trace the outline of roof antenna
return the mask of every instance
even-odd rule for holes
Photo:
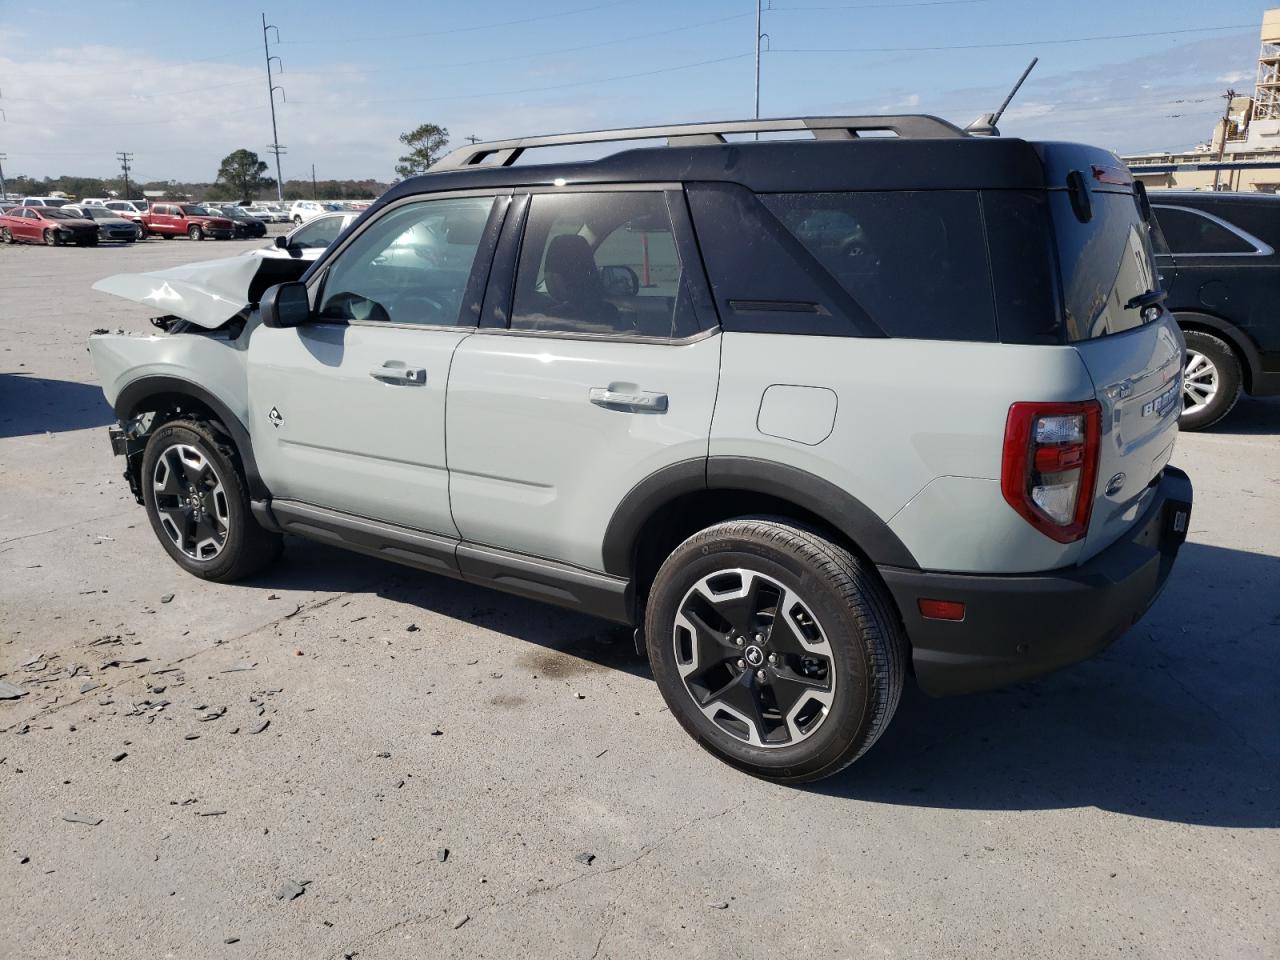
[[[967,126],[965,130],[968,134],[978,136],[1001,136],[996,125],[1016,94],[1038,62],[1038,56],[1032,59],[998,109],[993,113],[981,115]]]

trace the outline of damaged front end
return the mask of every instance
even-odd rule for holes
[[[243,425],[247,420],[247,381],[245,351],[262,293],[272,285],[298,279],[310,264],[296,260],[243,255],[148,273],[116,275],[97,282],[93,288],[164,311],[151,322],[160,330],[149,337],[96,331],[89,337],[89,349],[99,382],[119,422],[108,430],[113,452],[125,458],[124,475],[136,500],[142,504],[141,464],[148,436],[163,422],[185,416],[201,418],[236,440],[247,439]]]

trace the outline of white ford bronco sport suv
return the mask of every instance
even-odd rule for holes
[[[1182,335],[1163,306],[1150,248],[1146,198],[1113,154],[1083,146],[972,136],[932,116],[811,118],[651,128],[474,144],[388,191],[312,263],[244,256],[100,282],[95,287],[160,308],[157,336],[92,336],[93,362],[120,422],[111,440],[163,546],[186,571],[214,581],[246,577],[277,558],[286,532],[631,624],[673,715],[711,753],[754,775],[792,783],[828,776],[861,756],[887,728],[908,674],[930,695],[975,691],[1032,677],[1095,654],[1138,619],[1158,595],[1186,533],[1193,493],[1187,475],[1169,465],[1181,403]],[[665,146],[630,148],[591,162],[515,165],[522,153],[546,146],[662,138]],[[746,142],[726,134],[791,129],[804,141]]]

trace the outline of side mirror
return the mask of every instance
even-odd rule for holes
[[[307,288],[303,282],[294,281],[275,285],[263,292],[260,302],[260,310],[263,324],[268,327],[277,328],[290,328],[299,326],[310,319],[311,311]]]
[[[274,247],[281,249],[287,249],[290,247],[286,236],[282,235],[277,235],[274,239]]]

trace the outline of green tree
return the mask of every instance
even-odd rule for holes
[[[440,156],[448,142],[449,134],[447,129],[431,123],[424,123],[413,130],[400,135],[399,139],[401,143],[410,148],[408,153],[400,157],[395,169],[400,178],[405,178],[425,172]]]
[[[258,192],[274,186],[274,179],[263,176],[268,168],[267,163],[260,160],[256,153],[242,148],[231,153],[222,160],[215,182],[237,200],[253,199]]]

